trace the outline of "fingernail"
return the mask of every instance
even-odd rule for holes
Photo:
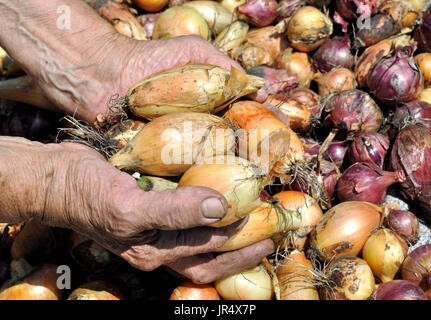
[[[226,212],[226,211],[221,201],[217,198],[209,198],[202,201],[200,208],[202,215],[207,218],[214,219],[220,219],[224,217]]]

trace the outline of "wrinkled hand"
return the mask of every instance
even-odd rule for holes
[[[247,220],[243,220],[223,228],[213,228],[208,226],[224,216],[227,206],[225,198],[216,191],[206,188],[188,187],[161,192],[145,192],[140,189],[133,177],[116,169],[104,160],[101,155],[85,146],[67,143],[58,145],[57,150],[50,155],[55,164],[55,172],[49,183],[42,221],[50,225],[70,228],[91,238],[114,253],[120,256],[138,269],[150,271],[164,264],[197,283],[208,283],[214,280],[257,265],[262,258],[273,251],[274,244],[270,239],[242,249],[217,255],[211,253],[242,227]]]

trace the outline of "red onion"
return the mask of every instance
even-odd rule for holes
[[[324,120],[324,126],[331,128],[335,128],[339,129],[339,135],[343,138],[350,134],[354,134],[358,135],[364,132],[377,132],[381,127],[383,119],[383,114],[378,106],[375,102],[366,92],[355,89],[351,89],[329,96],[324,105],[324,110],[327,114]]]
[[[265,79],[264,86],[257,91],[247,96],[256,102],[263,103],[268,97],[268,95],[275,94],[284,93],[290,91],[298,86],[298,80],[296,75],[289,75],[286,70],[272,68],[264,65],[254,67],[250,68],[247,72],[248,74],[260,77]]]
[[[328,148],[323,155],[324,159],[328,161],[334,162],[335,165],[339,168],[341,168],[344,161],[345,156],[349,148],[349,145],[344,141],[332,141]]]
[[[343,67],[348,69],[352,69],[354,62],[354,58],[350,50],[351,46],[349,37],[347,35],[342,37],[336,37],[325,42],[315,53],[313,57],[315,68],[322,72],[328,72],[336,67]]]
[[[376,0],[335,0],[336,8],[339,14],[344,18],[350,21],[356,21],[359,17],[363,19],[370,17],[374,13],[376,13]]]
[[[431,244],[427,244],[418,247],[408,254],[406,258],[403,263],[402,270],[402,278],[411,282],[419,286],[423,290],[427,293],[429,299],[431,299]]]
[[[379,100],[389,105],[395,105],[399,103],[405,103],[415,99],[418,93],[423,89],[424,83],[424,78],[422,73],[414,60],[413,54],[415,50],[415,45],[397,48],[392,56],[385,57],[378,61],[372,68],[368,76],[368,83],[371,93]]]
[[[355,163],[344,171],[337,184],[337,194],[338,198],[341,202],[348,201],[365,201],[380,205],[383,203],[386,193],[388,187],[395,183],[404,181],[405,179],[402,172],[393,172],[385,171],[373,164],[365,163]]]
[[[333,17],[334,22],[342,26],[342,31],[345,35],[346,34],[348,30],[349,22],[348,22],[336,11],[335,10]]]
[[[304,154],[305,160],[308,160],[314,156],[317,156],[320,148],[321,146],[318,142],[312,139],[308,138],[301,138],[301,142],[303,146],[304,150]]]
[[[407,243],[411,244],[415,243],[418,239],[419,227],[419,222],[416,216],[412,212],[404,210],[398,210],[390,209],[384,220],[384,226],[392,230],[404,239]]]
[[[414,100],[402,106],[397,108],[391,121],[393,125],[398,129],[409,123],[413,124],[418,122],[422,122],[426,124],[431,125],[431,104],[427,103],[428,102],[418,100]]]
[[[258,27],[262,27],[270,25],[277,17],[278,4],[276,0],[248,0],[246,3],[236,8],[235,12],[240,18],[244,18],[248,22],[254,26]]]
[[[423,290],[418,286],[411,282],[406,280],[391,280],[393,281],[386,282],[379,285],[375,292],[375,300],[428,300],[427,296]]]
[[[146,32],[147,38],[151,39],[153,33],[154,27],[158,18],[162,13],[163,12],[157,12],[159,13],[145,14],[138,17],[138,20],[140,23],[144,28]]]
[[[418,44],[418,48],[421,50],[431,52],[431,7],[425,11],[425,12],[422,17],[422,22],[417,28],[414,33],[414,38],[417,42]]]
[[[350,146],[348,154],[351,165],[357,162],[364,162],[376,164],[378,166],[383,170],[384,161],[388,150],[390,146],[389,138],[385,135],[380,133],[375,132],[373,133],[364,133],[357,137]]]
[[[278,22],[291,16],[295,13],[297,9],[298,9],[304,5],[304,1],[302,0],[280,0],[278,4],[278,14],[276,22],[277,21]]]
[[[401,185],[401,193],[410,200],[418,204],[431,215],[431,130],[420,123],[415,125],[409,125],[401,129],[393,145],[389,160],[391,169],[395,171],[402,170],[407,179]],[[428,216],[423,217],[428,219]]]

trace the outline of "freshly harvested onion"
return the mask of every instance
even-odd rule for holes
[[[302,0],[280,0],[278,4],[278,15],[276,21],[279,22],[285,19],[290,17],[301,7],[305,5],[304,1]]]
[[[334,68],[340,67],[348,69],[352,69],[354,62],[354,58],[351,52],[351,46],[349,38],[346,36],[342,37],[336,37],[327,41],[315,52],[313,56],[313,60],[319,71],[324,73],[330,71]]]
[[[377,132],[381,127],[383,120],[383,113],[373,99],[366,92],[356,89],[352,89],[335,94],[329,97],[325,103],[324,110],[327,114],[324,119],[324,125],[330,128],[338,128],[340,136],[346,137],[352,134],[358,135],[364,132]]]
[[[259,265],[254,268],[249,269],[222,279],[214,281],[215,287],[217,291],[224,300],[271,300],[274,294],[273,284],[270,276],[266,270],[262,265]]]
[[[312,272],[310,272],[313,268],[311,261],[307,259],[304,253],[298,250],[294,250],[282,260],[276,269],[276,274],[278,279],[280,290],[280,300],[319,300],[318,290],[314,284],[315,278]]]
[[[331,94],[353,89],[356,87],[355,75],[351,70],[341,67],[339,68],[335,68],[326,73],[322,74],[318,73],[314,78],[318,85],[319,94],[322,98]]]
[[[319,47],[329,38],[333,31],[333,25],[330,19],[317,8],[310,6],[304,6],[297,10],[292,17],[291,17],[287,27],[287,36],[292,47],[303,52],[311,52]]]
[[[175,37],[187,35],[197,35],[209,41],[211,33],[208,24],[200,13],[196,9],[185,6],[175,6],[165,10],[157,20],[153,30],[152,39],[155,40],[168,37]]]
[[[145,191],[154,191],[159,192],[167,190],[172,190],[177,188],[178,184],[178,183],[162,178],[158,177],[146,176],[142,176],[138,179],[137,183],[140,189],[144,190]]]
[[[236,7],[237,7],[245,3],[246,3],[247,0],[219,0],[219,3],[231,12],[234,13]]]
[[[126,97],[130,111],[138,117],[150,119],[166,114],[178,112],[210,112],[214,113],[221,110],[237,99],[249,93],[256,91],[264,85],[264,80],[258,77],[245,74],[234,67],[229,71],[220,67],[206,64],[187,64],[187,65],[175,67],[152,75],[134,84],[129,90]],[[170,92],[169,96],[165,92]]]
[[[383,14],[375,14],[369,19],[369,23],[366,23],[357,31],[355,41],[355,46],[360,47],[368,46],[373,45],[383,40],[388,38],[394,34],[395,27],[393,19],[389,15]]]
[[[61,300],[63,293],[57,286],[57,281],[59,274],[57,274],[57,266],[52,264],[43,264],[34,271],[24,278],[11,286],[7,286],[0,291],[0,300]]]
[[[288,47],[288,43],[287,39],[285,35],[278,32],[274,26],[266,26],[268,27],[256,28],[249,31],[247,35],[247,42],[251,45],[253,45],[264,48],[267,50],[274,60],[276,59],[278,55],[282,52]]]
[[[389,229],[383,228],[378,230],[369,237],[362,250],[362,256],[371,268],[375,276],[379,278],[383,282],[387,282],[393,280],[395,276],[400,270],[402,264],[407,255],[408,247],[405,241],[394,232]]]
[[[251,45],[245,45],[242,50],[239,50],[231,56],[240,63],[247,71],[252,68],[260,65],[271,66],[273,65],[273,59],[266,49],[264,48]]]
[[[375,294],[375,300],[428,300],[427,296],[423,290],[418,286],[410,281],[404,280],[393,280],[382,284],[377,287]]]
[[[293,52],[293,48],[286,48],[278,58],[277,56],[276,64],[278,68],[286,70],[289,74],[297,76],[300,86],[305,88],[309,88],[314,77],[314,75],[308,54],[303,52]]]
[[[417,20],[422,14],[422,10],[418,10],[412,5],[410,1],[388,0],[379,8],[379,12],[391,17],[394,23],[394,27],[393,34],[400,32],[404,29],[409,28],[413,28]]]
[[[431,244],[426,244],[418,247],[408,254],[402,265],[402,278],[411,282],[421,287],[422,291],[423,289],[431,301]]]
[[[343,141],[339,141],[333,140],[335,141],[332,141],[328,148],[323,155],[323,156],[325,160],[333,162],[338,168],[341,168],[344,162],[344,159],[346,155],[349,148],[349,146],[347,142]]]
[[[424,51],[430,52],[431,50],[431,8],[428,8],[424,13],[422,17],[422,22],[416,29],[414,33],[414,39],[416,40],[418,44],[418,48]]]
[[[329,286],[323,286],[320,291],[320,296],[322,300],[367,300],[371,298],[375,288],[375,283],[374,276],[370,267],[366,261],[355,256],[348,255],[344,255],[337,258],[329,264],[325,272],[326,277],[329,283]]]
[[[195,284],[189,281],[187,281],[182,283],[174,289],[169,299],[170,300],[220,300],[220,297],[213,284]]]
[[[221,156],[217,157],[204,159],[186,171],[181,178],[178,184],[178,188],[186,186],[198,186],[211,188],[223,194],[227,201],[229,206],[226,216],[221,220],[211,225],[214,227],[220,227],[228,225],[238,220],[247,215],[260,205],[259,195],[266,183],[265,179],[261,175],[259,168],[244,159],[231,156]]]
[[[311,128],[311,114],[307,107],[296,100],[291,98],[286,97],[286,95],[282,94],[276,94],[274,95],[269,95],[265,102],[279,109],[288,117],[292,130],[299,133],[303,133],[308,132]]]
[[[147,124],[142,121],[132,119],[128,119],[118,123],[109,128],[109,130],[105,133],[105,137],[113,144],[119,149],[125,147],[130,140]]]
[[[95,281],[87,282],[74,289],[67,299],[68,300],[125,300],[118,288],[112,284],[108,282],[100,280]]]
[[[159,13],[145,14],[141,15],[137,18],[140,24],[144,27],[146,34],[146,36],[150,39],[152,38],[153,30],[154,32],[154,27],[156,23],[157,20],[161,14],[161,12],[157,12]]]
[[[398,210],[390,209],[388,213],[385,217],[383,222],[384,226],[390,229],[396,233],[402,238],[409,244],[412,244],[418,241],[419,235],[419,220],[412,212],[404,210]]]
[[[395,54],[385,57],[378,61],[370,71],[368,78],[368,84],[370,91],[377,99],[386,104],[391,105],[395,105],[398,103],[405,103],[415,99],[424,86],[424,79],[422,73],[414,61],[413,54],[415,50],[415,47],[403,47],[395,49]]]
[[[385,135],[377,132],[372,132],[370,133],[364,133],[358,136],[353,142],[350,146],[348,153],[349,159],[351,164],[355,164],[357,162],[361,162],[372,163],[383,169],[384,162],[388,150],[390,146],[389,138]]]
[[[256,27],[264,27],[269,25],[275,20],[277,16],[278,4],[276,0],[248,0],[247,2],[235,8],[235,12],[239,18],[245,20],[252,25]]]
[[[190,7],[194,8],[200,13],[207,23],[210,29],[214,35],[218,35],[220,32],[231,24],[237,19],[235,15],[220,4],[215,1],[198,0],[196,1],[190,1],[186,2],[183,6]]]
[[[164,8],[164,7],[168,5],[168,0],[132,0],[132,5],[136,6],[144,10],[151,12],[157,12]]]
[[[289,93],[289,97],[294,99],[306,106],[312,115],[313,116],[320,117],[320,113],[322,109],[322,105],[320,103],[320,97],[318,94],[311,90],[307,88],[302,88],[300,87],[293,90]]]
[[[421,101],[426,102],[430,104],[431,104],[431,87],[427,88],[426,88],[420,92],[419,93],[417,99]]]
[[[343,255],[351,255],[355,256],[359,254],[370,235],[379,225],[382,218],[383,208],[368,202],[352,201],[349,201],[340,203],[333,207],[324,214],[310,234],[310,248],[312,252],[325,261],[329,261]]]
[[[399,182],[404,182],[406,179],[402,171],[395,172],[385,171],[381,169],[375,164],[362,162],[357,162],[344,171],[337,184],[337,194],[338,198],[341,202],[348,201],[367,201],[378,205],[382,204],[386,196],[387,189],[392,185]]]
[[[180,176],[200,158],[221,154],[232,154],[235,144],[234,133],[222,119],[216,116],[202,113],[174,113],[157,118],[148,124],[128,142],[126,146],[111,157],[108,161],[118,168],[158,176]]]
[[[426,85],[431,83],[431,53],[423,53],[416,55],[414,59],[415,61],[418,65],[424,76],[424,80]]]
[[[422,123],[431,125],[431,104],[423,101],[418,100],[414,100],[402,106],[397,108],[394,114],[391,122],[397,131],[403,127],[408,124]]]
[[[238,48],[241,48],[244,43],[246,42],[247,38],[246,38],[249,30],[249,26],[245,21],[237,20],[228,26],[220,32],[213,42],[213,45],[218,49],[225,53],[230,55],[231,51]]]

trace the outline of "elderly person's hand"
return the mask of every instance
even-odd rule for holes
[[[213,254],[214,249],[220,246],[243,225],[244,220],[223,228],[207,227],[226,213],[226,201],[221,194],[211,189],[195,187],[157,193],[140,191],[134,178],[116,169],[95,151],[81,145],[64,143],[43,145],[18,138],[0,138],[0,220],[11,222],[36,218],[49,225],[69,228],[86,235],[142,270],[152,270],[164,264],[195,282],[206,283],[253,266],[274,250],[274,243],[269,239],[236,251],[220,254]],[[99,17],[82,1],[67,0],[35,1],[5,0],[0,7],[0,44],[42,88],[46,96],[64,112],[71,113],[88,122],[94,122],[97,114],[107,112],[107,103],[113,94],[124,95],[133,84],[146,76],[164,69],[190,62],[210,63],[227,68],[237,64],[212,47],[208,42],[197,37],[184,37],[157,41],[139,42],[120,35],[105,21]],[[70,30],[58,28],[58,8],[66,6],[70,11]]]

